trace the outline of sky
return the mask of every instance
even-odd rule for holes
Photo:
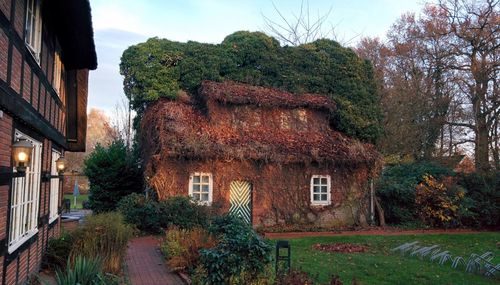
[[[240,30],[267,32],[263,15],[280,23],[279,16],[274,6],[288,19],[299,13],[302,0],[139,0],[90,0],[92,11],[95,41],[98,59],[98,69],[90,72],[89,87],[89,108],[98,108],[104,110],[108,115],[113,116],[115,106],[125,99],[122,84],[123,79],[119,72],[120,57],[127,47],[144,41],[151,37],[157,37],[184,42],[189,40],[210,43],[220,43],[227,35]],[[423,0],[308,0],[311,18],[326,14],[331,9],[327,22],[327,26],[333,26],[339,39],[354,45],[361,37],[379,37],[383,39],[390,27],[403,13],[421,11]]]

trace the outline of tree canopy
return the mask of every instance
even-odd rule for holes
[[[321,39],[310,43],[292,47],[288,46],[281,46],[277,40],[259,32],[240,31],[227,36],[221,44],[209,44],[194,42],[181,43],[159,38],[150,38],[145,42],[130,47],[123,53],[120,66],[121,73],[124,77],[124,90],[132,105],[140,117],[149,103],[163,97],[175,99],[181,89],[190,93],[195,93],[202,80],[222,81],[227,79],[255,85],[277,88],[296,93],[316,93],[331,97],[338,103],[338,109],[333,115],[334,128],[367,142],[375,142],[381,133],[380,121],[382,116],[379,106],[379,98],[371,64],[357,56],[355,52],[331,40]]]

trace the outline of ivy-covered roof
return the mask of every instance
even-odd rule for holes
[[[146,159],[153,157],[160,159],[172,158],[203,159],[232,159],[258,161],[269,163],[275,162],[286,163],[324,163],[353,166],[361,165],[372,166],[381,158],[373,145],[361,142],[332,129],[325,131],[316,131],[312,130],[300,131],[292,129],[267,129],[265,124],[245,129],[231,128],[211,121],[199,99],[205,98],[213,99],[222,104],[252,104],[258,106],[273,106],[287,109],[292,106],[309,108],[317,110],[322,108],[329,109],[334,108],[335,104],[331,101],[317,95],[290,97],[295,95],[270,88],[257,87],[231,82],[220,83],[212,82],[205,82],[200,89],[199,96],[183,97],[177,100],[161,99],[148,107],[141,122],[141,133]],[[281,103],[278,94],[285,95]]]

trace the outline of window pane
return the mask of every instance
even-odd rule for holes
[[[193,194],[193,199],[197,201],[201,200],[200,199],[200,194],[194,193]]]
[[[209,185],[202,185],[202,192],[207,192],[208,194],[209,190]]]
[[[321,201],[327,201],[327,194],[321,194]]]
[[[200,176],[193,176],[193,182],[196,183],[200,183]]]
[[[209,183],[209,176],[202,176],[202,182],[205,183]]]
[[[321,186],[321,192],[323,193],[327,193],[327,186]]]
[[[321,184],[322,184],[326,185],[327,183],[327,178],[321,178]]]
[[[320,195],[318,194],[314,194],[313,197],[314,202],[315,201],[319,201],[320,199]]]
[[[200,192],[200,185],[198,184],[194,184],[193,187],[193,192]]]
[[[313,191],[314,193],[318,193],[320,189],[320,186],[313,186]]]
[[[313,184],[319,184],[320,180],[319,178],[313,178]]]
[[[209,195],[207,194],[202,194],[201,198],[202,196],[202,201],[207,201],[208,203],[209,199]]]

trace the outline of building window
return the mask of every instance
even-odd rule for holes
[[[50,200],[49,219],[49,223],[51,223],[56,220],[57,220],[58,216],[59,198],[59,189],[60,183],[59,179],[51,179],[50,182]],[[61,154],[57,151],[56,150],[52,150],[51,173],[51,175],[57,176],[58,174],[57,168],[56,165],[56,160],[60,158]]]
[[[26,30],[25,41],[28,47],[37,61],[38,63],[40,60],[40,52],[42,31],[41,14],[41,0],[27,0],[26,21]]]
[[[330,191],[331,187],[331,179],[329,175],[314,175],[311,179],[311,204],[316,205],[329,205],[331,201],[331,195]]]
[[[53,83],[53,87],[57,94],[61,97],[61,91],[62,73],[62,67],[63,69],[62,63],[60,58],[60,54],[57,52],[56,51],[54,58],[54,72]]]
[[[16,130],[15,135],[16,139],[25,139],[33,144],[34,147],[30,164],[26,169],[26,173],[25,177],[14,178],[12,182],[11,193],[10,218],[9,237],[8,250],[10,254],[31,237],[38,231],[37,227],[39,204],[40,183],[41,175],[42,143],[39,142]]]
[[[211,204],[212,200],[212,186],[213,184],[212,179],[212,175],[208,173],[195,173],[190,176],[189,189],[189,194],[194,200],[207,205]]]

